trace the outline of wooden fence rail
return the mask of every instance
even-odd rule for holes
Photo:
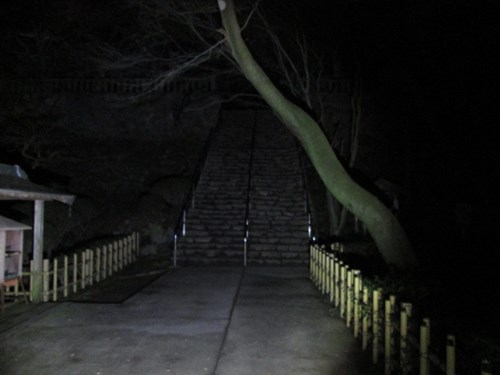
[[[136,232],[93,248],[88,248],[81,251],[51,259],[44,259],[42,279],[43,289],[43,302],[55,302],[62,298],[66,298],[75,293],[101,282],[135,261],[138,256],[140,245],[140,234]],[[32,301],[33,271],[33,261],[30,261],[30,271],[23,272],[23,277],[29,278],[29,287],[26,291],[29,295],[29,300]],[[7,291],[7,295],[16,296],[20,294],[19,289],[15,287]]]
[[[378,364],[383,358],[384,374],[412,374],[427,375],[438,373],[456,375],[456,336],[447,334],[446,342],[440,343],[443,347],[446,359],[442,359],[431,350],[431,322],[429,318],[423,318],[419,324],[414,317],[412,304],[407,302],[398,303],[396,296],[385,293],[383,289],[375,285],[371,280],[365,279],[360,271],[352,269],[338,258],[343,246],[337,242],[329,245],[320,245],[314,244],[310,246],[310,278],[315,285],[334,307],[339,309],[339,314],[356,338],[360,337],[363,351],[371,349],[372,364]],[[493,375],[489,369],[489,362],[485,360],[482,364],[481,375]]]

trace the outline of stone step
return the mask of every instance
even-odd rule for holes
[[[229,263],[242,264],[244,245],[245,216],[247,212],[247,199],[250,199],[249,212],[249,236],[247,246],[249,264],[304,264],[308,262],[308,251],[307,218],[304,209],[304,199],[303,180],[296,142],[289,132],[278,122],[270,111],[228,111],[221,114],[221,122],[210,149],[194,195],[194,207],[189,209],[187,216],[186,237],[179,238],[177,258],[181,264],[220,264]],[[251,148],[252,135],[255,131],[253,156]]]

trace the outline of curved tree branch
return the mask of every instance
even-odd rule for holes
[[[218,0],[223,26],[226,32],[226,39],[231,48],[234,57],[244,74],[263,98],[273,109],[288,129],[298,138],[316,170],[329,190],[340,202],[363,222],[372,236],[386,262],[401,267],[414,266],[417,262],[408,239],[401,225],[388,209],[378,199],[354,182],[337,158],[320,126],[303,110],[293,103],[286,99],[273,83],[253,57],[242,37],[232,0]]]

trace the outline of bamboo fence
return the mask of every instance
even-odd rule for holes
[[[42,302],[55,302],[92,286],[103,281],[137,260],[140,244],[140,234],[136,232],[121,238],[112,240],[104,244],[52,259],[44,259],[42,277],[43,288],[42,297]],[[29,288],[26,292],[30,301],[32,301],[33,271],[33,261],[30,261],[30,271],[22,273],[24,278],[29,278]],[[17,286],[7,290],[5,295],[17,297],[22,294]]]
[[[374,365],[381,364],[384,368],[384,374],[412,374],[427,375],[438,373],[456,375],[456,336],[447,334],[445,342],[433,343],[433,347],[443,346],[445,358],[440,357],[431,348],[431,318],[423,318],[419,323],[415,318],[412,304],[407,302],[398,303],[397,296],[386,293],[369,279],[364,278],[360,270],[352,269],[339,258],[343,246],[338,243],[327,245],[311,244],[310,249],[310,278],[319,290],[338,311],[340,316],[351,330],[355,338],[360,338],[362,350],[371,351],[371,358]],[[482,360],[480,375],[492,375],[489,361]]]

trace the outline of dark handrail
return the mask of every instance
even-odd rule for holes
[[[246,201],[244,229],[243,236],[244,245],[243,264],[246,268],[247,260],[248,243],[249,233],[249,225],[250,203],[251,198],[252,178],[252,173],[254,157],[255,141],[256,137],[257,117],[257,110],[254,113],[254,122],[252,132],[251,146],[250,155],[249,167],[248,172],[248,177],[247,194]]]
[[[308,221],[308,232],[309,240],[315,240],[315,236],[313,234],[313,227],[310,198],[309,193],[307,178],[305,171],[304,159],[303,155],[303,151],[298,142],[296,144],[298,149],[299,159],[300,169],[301,167],[302,182],[304,194],[304,210],[307,215]]]
[[[186,225],[187,213],[190,207],[194,209],[195,199],[195,190],[199,181],[204,164],[208,155],[208,153],[216,134],[220,126],[220,117],[215,126],[210,131],[195,168],[192,179],[192,186],[188,194],[184,198],[180,215],[175,228],[173,238],[174,242],[173,257],[173,266],[176,267],[177,263],[177,241],[180,233],[183,238],[186,233]],[[219,108],[219,117],[222,110]]]

